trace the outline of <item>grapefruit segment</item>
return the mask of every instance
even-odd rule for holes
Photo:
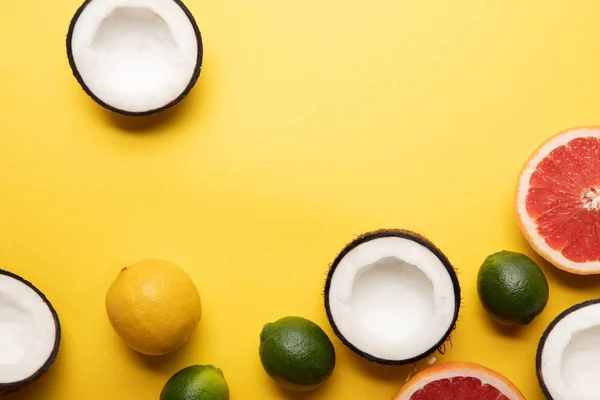
[[[525,400],[524,396],[513,384],[500,374],[480,365],[472,363],[466,363],[448,362],[429,368],[417,374],[394,395],[393,400]]]
[[[502,394],[499,390],[492,386],[485,384],[487,385],[483,385],[477,395],[476,399],[479,400],[497,400]]]
[[[519,224],[524,235],[533,248],[542,256],[559,268],[577,274],[593,274],[600,273],[600,127],[584,127],[570,130],[560,133],[541,145],[528,160],[520,175],[517,192],[517,214]]]
[[[453,398],[457,400],[473,400],[479,391],[482,385],[481,380],[471,377],[456,377],[452,379],[453,385]]]
[[[448,394],[453,392],[452,381],[449,379],[442,379],[435,381],[428,384],[423,388],[430,400],[443,400],[447,399]]]
[[[411,398],[411,400],[430,400],[430,399],[428,395],[425,391],[424,389],[419,389]]]
[[[580,200],[577,196],[571,193],[551,188],[534,187],[529,190],[529,194],[527,197],[527,211],[531,217],[537,219],[549,211],[557,209],[562,205],[565,205],[570,207],[578,204]]]

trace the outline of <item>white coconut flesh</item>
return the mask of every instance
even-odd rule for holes
[[[30,377],[43,367],[50,357],[56,344],[57,327],[52,312],[44,301],[33,289],[17,279],[4,275],[0,275],[0,384],[8,384],[22,381]]]
[[[340,260],[332,276],[329,291],[329,304],[331,316],[335,325],[343,337],[360,351],[378,359],[394,361],[408,360],[419,356],[435,348],[448,333],[454,322],[456,303],[453,282],[445,266],[433,252],[424,246],[411,240],[398,237],[383,237],[370,240],[355,247]]]
[[[548,335],[541,350],[541,359],[540,372],[546,387],[554,400],[596,400],[600,398],[600,304],[593,304],[574,311],[563,318],[557,323]]]
[[[177,99],[188,87],[196,69],[198,61],[198,39],[190,18],[174,0],[92,0],[82,11],[74,26],[71,41],[71,52],[77,70],[86,86],[98,99],[112,107],[132,113],[139,113],[161,108]]]

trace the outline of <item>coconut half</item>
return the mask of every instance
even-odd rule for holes
[[[149,115],[168,109],[182,100],[194,86],[200,74],[203,52],[202,39],[194,17],[180,0],[87,0],[77,11],[71,22],[67,38],[67,53],[74,75],[86,93],[102,106],[112,111],[127,115]]]
[[[60,323],[56,312],[44,294],[29,282],[18,276],[9,272],[0,270],[0,395],[18,390],[35,381],[49,369],[57,356],[61,335]]]
[[[536,364],[538,377],[542,390],[549,400],[595,400],[600,399],[600,329],[600,299],[596,299],[573,306],[562,313],[553,321],[543,335],[538,347]]]
[[[362,235],[345,247],[335,260],[329,271],[325,287],[325,309],[333,330],[343,343],[357,354],[373,362],[390,365],[410,364],[424,358],[433,353],[446,342],[456,323],[460,306],[460,286],[453,267],[443,253],[429,241],[416,233],[402,230],[383,230]]]

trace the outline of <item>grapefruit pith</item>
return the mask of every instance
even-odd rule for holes
[[[470,363],[448,362],[427,369],[417,374],[395,394],[392,400],[525,400],[523,394],[507,379],[500,374],[478,364]]]
[[[541,145],[527,161],[522,171],[518,182],[517,199],[517,214],[520,227],[531,246],[543,257],[560,269],[574,273],[583,275],[600,273],[600,127],[583,127],[569,130],[558,134]]]

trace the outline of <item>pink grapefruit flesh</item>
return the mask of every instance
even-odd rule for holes
[[[394,395],[393,400],[525,400],[524,396],[513,384],[500,374],[480,365],[472,363],[444,363],[423,371],[416,375]]]
[[[558,134],[540,146],[527,162],[520,176],[517,194],[517,214],[522,231],[529,242],[537,252],[560,269],[579,274],[591,274],[600,273],[600,127],[587,127],[574,129]]]

